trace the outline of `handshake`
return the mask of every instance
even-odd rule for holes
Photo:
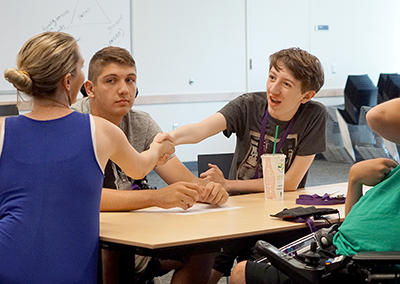
[[[154,137],[153,141],[150,146],[150,149],[157,149],[159,154],[159,158],[157,164],[158,165],[164,165],[175,151],[175,149],[172,137],[170,134],[165,132],[166,133],[159,133]]]

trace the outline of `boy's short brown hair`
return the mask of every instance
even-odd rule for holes
[[[270,61],[270,70],[273,66],[278,72],[280,70],[279,63],[283,63],[293,74],[295,78],[301,82],[301,89],[302,93],[309,91],[315,91],[316,93],[320,90],[324,83],[324,72],[321,64],[319,60],[316,56],[312,55],[306,51],[299,48],[290,48],[281,50],[273,54],[269,57]]]
[[[97,78],[101,73],[105,66],[111,63],[114,63],[131,66],[136,68],[135,61],[131,55],[126,49],[118,47],[110,46],[111,47],[106,47],[102,49],[95,53],[95,54],[90,61],[88,75],[88,79],[94,83],[92,84],[96,84]]]

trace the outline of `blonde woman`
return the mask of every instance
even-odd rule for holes
[[[133,178],[142,178],[157,164],[163,164],[174,149],[171,142],[152,143],[149,150],[140,154],[131,147],[122,131],[116,126],[101,118],[71,111],[69,107],[75,100],[84,80],[84,75],[81,69],[84,62],[81,56],[79,46],[72,36],[58,32],[51,32],[38,35],[30,39],[22,48],[17,57],[17,67],[5,70],[5,78],[20,91],[33,98],[32,112],[23,115],[7,118],[0,126],[0,283],[97,283],[99,223],[99,208],[104,169],[108,159],[112,160]],[[168,135],[161,135],[161,140]]]

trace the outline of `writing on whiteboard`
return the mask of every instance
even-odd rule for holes
[[[49,20],[46,25],[42,26],[44,32],[53,31],[60,31],[60,27],[65,25],[61,24],[59,24],[60,21],[70,14],[70,12],[68,9],[61,14],[54,18]]]
[[[84,18],[84,17],[92,11],[90,10],[92,9],[88,8],[86,10],[81,13],[77,15],[77,18],[80,20]]]
[[[105,45],[108,46],[112,46],[113,44],[118,38],[123,37],[124,37],[124,33],[122,29],[119,29]]]
[[[119,39],[125,37],[125,32],[123,28],[123,15],[119,15],[115,18],[111,19],[97,0],[78,0],[75,5],[74,9],[67,9],[61,12],[61,13],[50,19],[42,26],[42,30],[46,32],[49,31],[64,31],[74,35],[79,42],[85,41],[84,40],[85,35],[79,33],[79,27],[89,25],[95,25],[100,28],[105,29],[108,33],[108,37],[104,38],[103,46],[109,46],[118,44]]]
[[[112,33],[112,30],[116,27],[120,25],[122,20],[122,15],[120,15],[114,23],[108,27],[109,34],[110,33]]]
[[[82,57],[87,61],[99,50],[109,45],[122,47],[131,50],[131,0],[74,0],[64,1],[42,0],[40,1],[8,1],[6,5],[0,9],[0,25],[8,28],[0,29],[0,34],[2,38],[7,38],[7,44],[0,45],[0,54],[4,54],[0,62],[0,71],[11,67],[15,67],[15,58],[23,43],[33,36],[43,32],[50,32],[61,31],[69,34],[75,38],[79,45]],[[0,76],[0,99],[4,93],[15,96],[15,89],[9,82],[4,79],[4,76]],[[84,64],[83,71],[87,77],[88,74],[88,64]],[[24,2],[24,9],[21,9],[21,2]]]

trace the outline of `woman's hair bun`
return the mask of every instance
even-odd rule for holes
[[[20,91],[27,94],[31,94],[32,90],[32,87],[33,83],[31,77],[30,79],[29,73],[25,71],[21,71],[15,68],[9,68],[5,71],[4,75],[5,79],[14,85],[15,88]]]

